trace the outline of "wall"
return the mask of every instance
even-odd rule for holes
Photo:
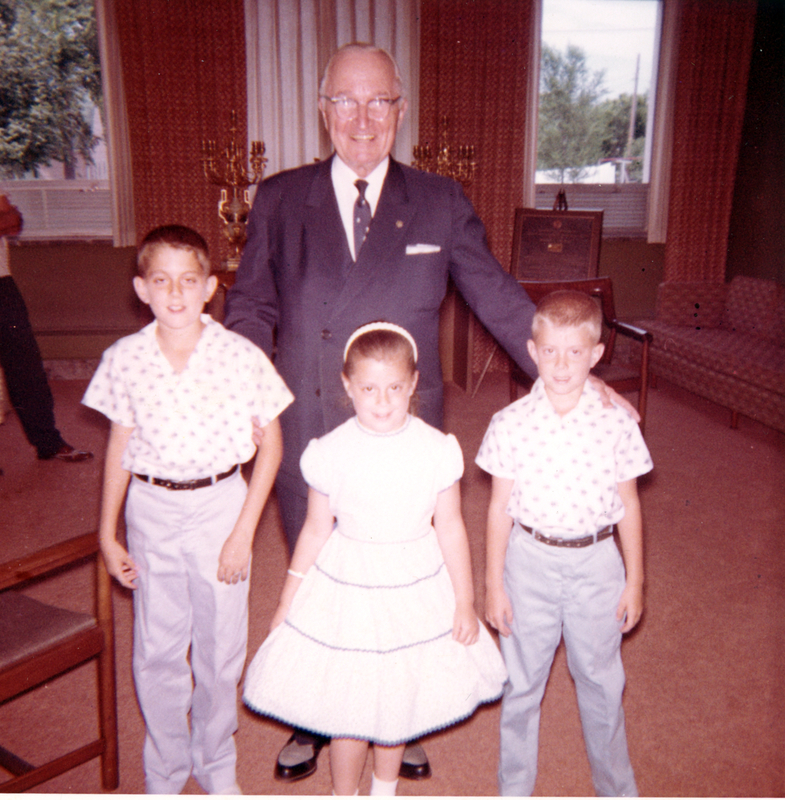
[[[642,319],[654,316],[656,289],[663,279],[665,244],[647,244],[645,240],[631,239],[608,239],[601,243],[599,275],[612,277],[613,282],[614,298],[617,315],[620,319],[629,320]]]
[[[44,359],[77,358],[98,358],[106,347],[118,338],[140,328],[150,318],[145,308],[136,298],[130,282],[134,273],[135,248],[114,248],[107,242],[86,243],[35,243],[13,244],[10,249],[12,274],[25,300],[33,327]]]

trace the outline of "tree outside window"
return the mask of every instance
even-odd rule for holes
[[[544,43],[542,50],[538,140],[538,169],[546,172],[550,178],[559,183],[580,183],[591,177],[597,182],[608,182],[596,179],[596,167],[604,163],[612,165],[615,182],[641,182],[646,128],[647,95],[637,95],[634,104],[632,95],[624,94],[610,100],[600,100],[605,93],[603,70],[590,70],[584,50],[570,44],[564,54]],[[615,165],[624,165],[623,174]],[[632,127],[630,122],[633,112],[635,117]]]
[[[645,167],[647,124],[650,94],[655,84],[657,35],[659,4],[657,0],[541,0],[543,13],[540,76],[537,183],[575,183],[592,184],[641,182],[649,178]]]
[[[86,172],[86,166],[93,164],[100,141],[101,75],[93,0],[0,0],[0,74],[4,75],[0,88],[0,179],[11,179],[48,177],[61,178],[94,177]]]
[[[583,51],[574,45],[568,45],[565,55],[544,43],[542,48],[538,143],[538,169],[548,171],[557,182],[579,182],[587,173],[587,167],[598,162],[601,154],[599,121],[596,112],[596,103],[603,93],[603,71],[589,71]]]

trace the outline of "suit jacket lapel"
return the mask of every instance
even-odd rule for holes
[[[346,272],[342,268],[346,261],[352,261],[332,184],[331,173],[331,159],[322,162],[308,193],[306,200],[304,225],[309,262],[328,266],[337,278]]]

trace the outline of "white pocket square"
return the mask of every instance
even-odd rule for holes
[[[406,255],[434,253],[440,252],[440,246],[433,244],[427,244],[419,243],[417,244],[411,244],[406,246]]]

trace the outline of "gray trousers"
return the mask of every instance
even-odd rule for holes
[[[231,793],[236,785],[236,753],[234,735],[238,725],[237,690],[246,656],[248,625],[248,595],[250,580],[229,584],[217,580],[220,551],[238,517],[248,488],[239,470],[231,477],[209,487],[188,491],[171,491],[131,478],[126,509],[129,551],[140,573],[134,593],[134,638],[133,669],[138,699],[147,728],[143,755],[147,793],[179,794],[191,773],[207,793]]]
[[[537,767],[540,706],[557,646],[564,636],[569,669],[575,683],[583,732],[595,790],[598,796],[637,796],[637,789],[627,749],[622,701],[625,679],[620,653],[621,635],[615,615],[625,581],[623,562],[612,538],[585,548],[561,548],[538,542],[515,523],[506,555],[504,581],[513,610],[512,635],[501,638],[501,648],[510,676],[502,702],[499,777],[500,794],[508,796],[530,796],[534,789]]]

